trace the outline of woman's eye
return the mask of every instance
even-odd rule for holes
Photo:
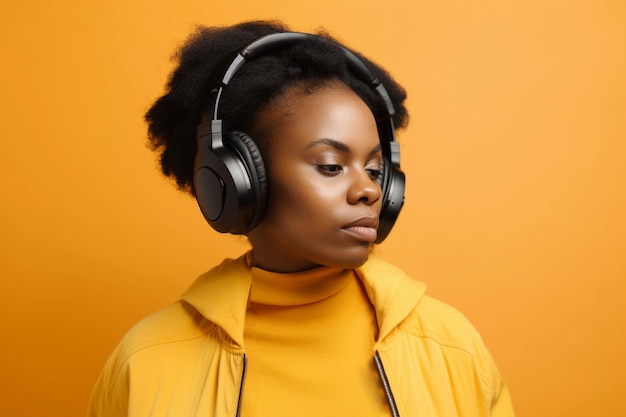
[[[381,174],[381,170],[379,169],[368,169],[366,170],[368,174],[373,180],[377,180]]]
[[[330,164],[332,165],[318,165],[318,169],[324,173],[333,174],[340,172],[343,168],[339,165],[334,165]]]

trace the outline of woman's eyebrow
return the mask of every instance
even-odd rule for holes
[[[336,149],[341,152],[346,153],[350,153],[351,151],[349,147],[344,143],[333,139],[327,138],[322,138],[312,142],[307,145],[306,149],[308,149],[316,146],[325,145],[330,146]],[[381,150],[381,146],[379,142],[370,152],[369,155],[372,155],[379,152]]]

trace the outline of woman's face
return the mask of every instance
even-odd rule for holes
[[[374,117],[367,105],[351,90],[343,84],[335,83],[307,92],[304,87],[294,87],[286,91],[278,102],[262,113],[257,120],[257,125],[272,126],[265,155],[269,189],[267,210],[261,223],[248,235],[253,247],[252,256],[253,264],[267,270],[282,272],[301,271],[321,265],[349,268],[357,267],[367,260],[370,247],[375,240],[381,206],[381,192],[377,179],[382,156],[377,128]]]

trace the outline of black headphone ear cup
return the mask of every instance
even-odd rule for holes
[[[381,173],[379,177],[379,183],[381,187],[382,201],[382,206],[379,221],[378,234],[375,243],[381,243],[387,237],[396,221],[400,211],[404,203],[405,175],[384,157],[381,162]]]
[[[245,220],[246,225],[245,230],[241,233],[247,233],[256,227],[260,222],[263,217],[267,203],[267,181],[265,168],[261,153],[253,139],[243,132],[237,131],[230,131],[225,136],[225,146],[231,148],[238,154],[247,170],[249,174],[253,206],[248,210],[250,218]]]

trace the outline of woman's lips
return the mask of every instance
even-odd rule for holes
[[[367,242],[374,242],[377,237],[377,229],[373,227],[361,226],[349,226],[342,229],[347,232],[351,235],[360,240]]]
[[[367,242],[374,242],[377,237],[378,217],[367,216],[358,219],[346,225],[342,229],[359,240]]]

